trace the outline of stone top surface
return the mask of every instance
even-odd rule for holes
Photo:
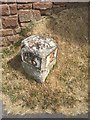
[[[56,46],[57,47],[55,42],[54,42],[53,38],[43,37],[35,35],[31,35],[33,36],[28,37],[22,41],[21,46],[21,47],[24,51],[25,52],[31,52],[35,54],[36,55],[40,56],[41,57],[45,57],[51,53],[55,48],[56,50]]]

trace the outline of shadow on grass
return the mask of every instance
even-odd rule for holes
[[[9,66],[15,70],[17,72],[18,71],[23,75],[27,78],[26,79],[30,80],[31,81],[34,79],[28,75],[24,70],[22,66],[22,63],[20,62],[22,62],[20,54],[18,54],[15,56],[7,62],[8,66]]]
[[[16,70],[20,70],[21,68],[21,57],[19,53],[18,55],[17,55],[11,59],[9,60],[7,64],[9,65]]]

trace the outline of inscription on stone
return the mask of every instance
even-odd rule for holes
[[[25,39],[21,42],[21,51],[22,65],[26,73],[32,77],[38,82],[39,82],[43,83],[48,75],[53,66],[53,64],[54,66],[56,62],[57,50],[57,46],[55,42],[52,38],[46,38],[41,36],[33,35]]]

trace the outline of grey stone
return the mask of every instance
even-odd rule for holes
[[[50,71],[55,64],[56,62],[57,50],[57,46],[55,42],[52,38],[46,38],[41,36],[33,35],[23,40],[21,44],[21,53],[22,61],[22,65],[27,74],[31,76],[38,82],[39,82],[43,83],[48,75]]]

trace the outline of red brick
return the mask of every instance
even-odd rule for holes
[[[41,18],[41,14],[39,10],[33,10],[33,19],[39,20]]]
[[[13,30],[11,29],[1,29],[0,32],[2,37],[13,35]]]
[[[19,3],[26,3],[33,2],[33,0],[16,0],[18,4]]]
[[[2,19],[0,19],[0,29],[2,29]]]
[[[35,1],[32,0],[16,0],[18,4],[19,3],[30,3]]]
[[[11,4],[9,5],[10,11],[11,16],[12,15],[17,14],[17,4]]]
[[[36,9],[45,9],[52,8],[52,2],[35,2],[37,3],[33,3],[33,8]]]
[[[2,27],[5,28],[14,28],[18,26],[18,16],[10,16],[6,17],[3,17],[2,20]]]
[[[4,5],[0,5],[0,11],[1,9],[0,15],[4,15],[2,16],[6,15],[10,15],[9,6],[6,4],[2,4]]]
[[[1,3],[16,3],[17,0],[0,0]]]
[[[18,4],[17,7],[18,5],[18,9],[31,9],[32,8],[32,4]]]
[[[19,14],[19,18],[20,22],[26,22],[30,21],[33,17],[33,13],[32,10],[20,10],[18,14]]]

